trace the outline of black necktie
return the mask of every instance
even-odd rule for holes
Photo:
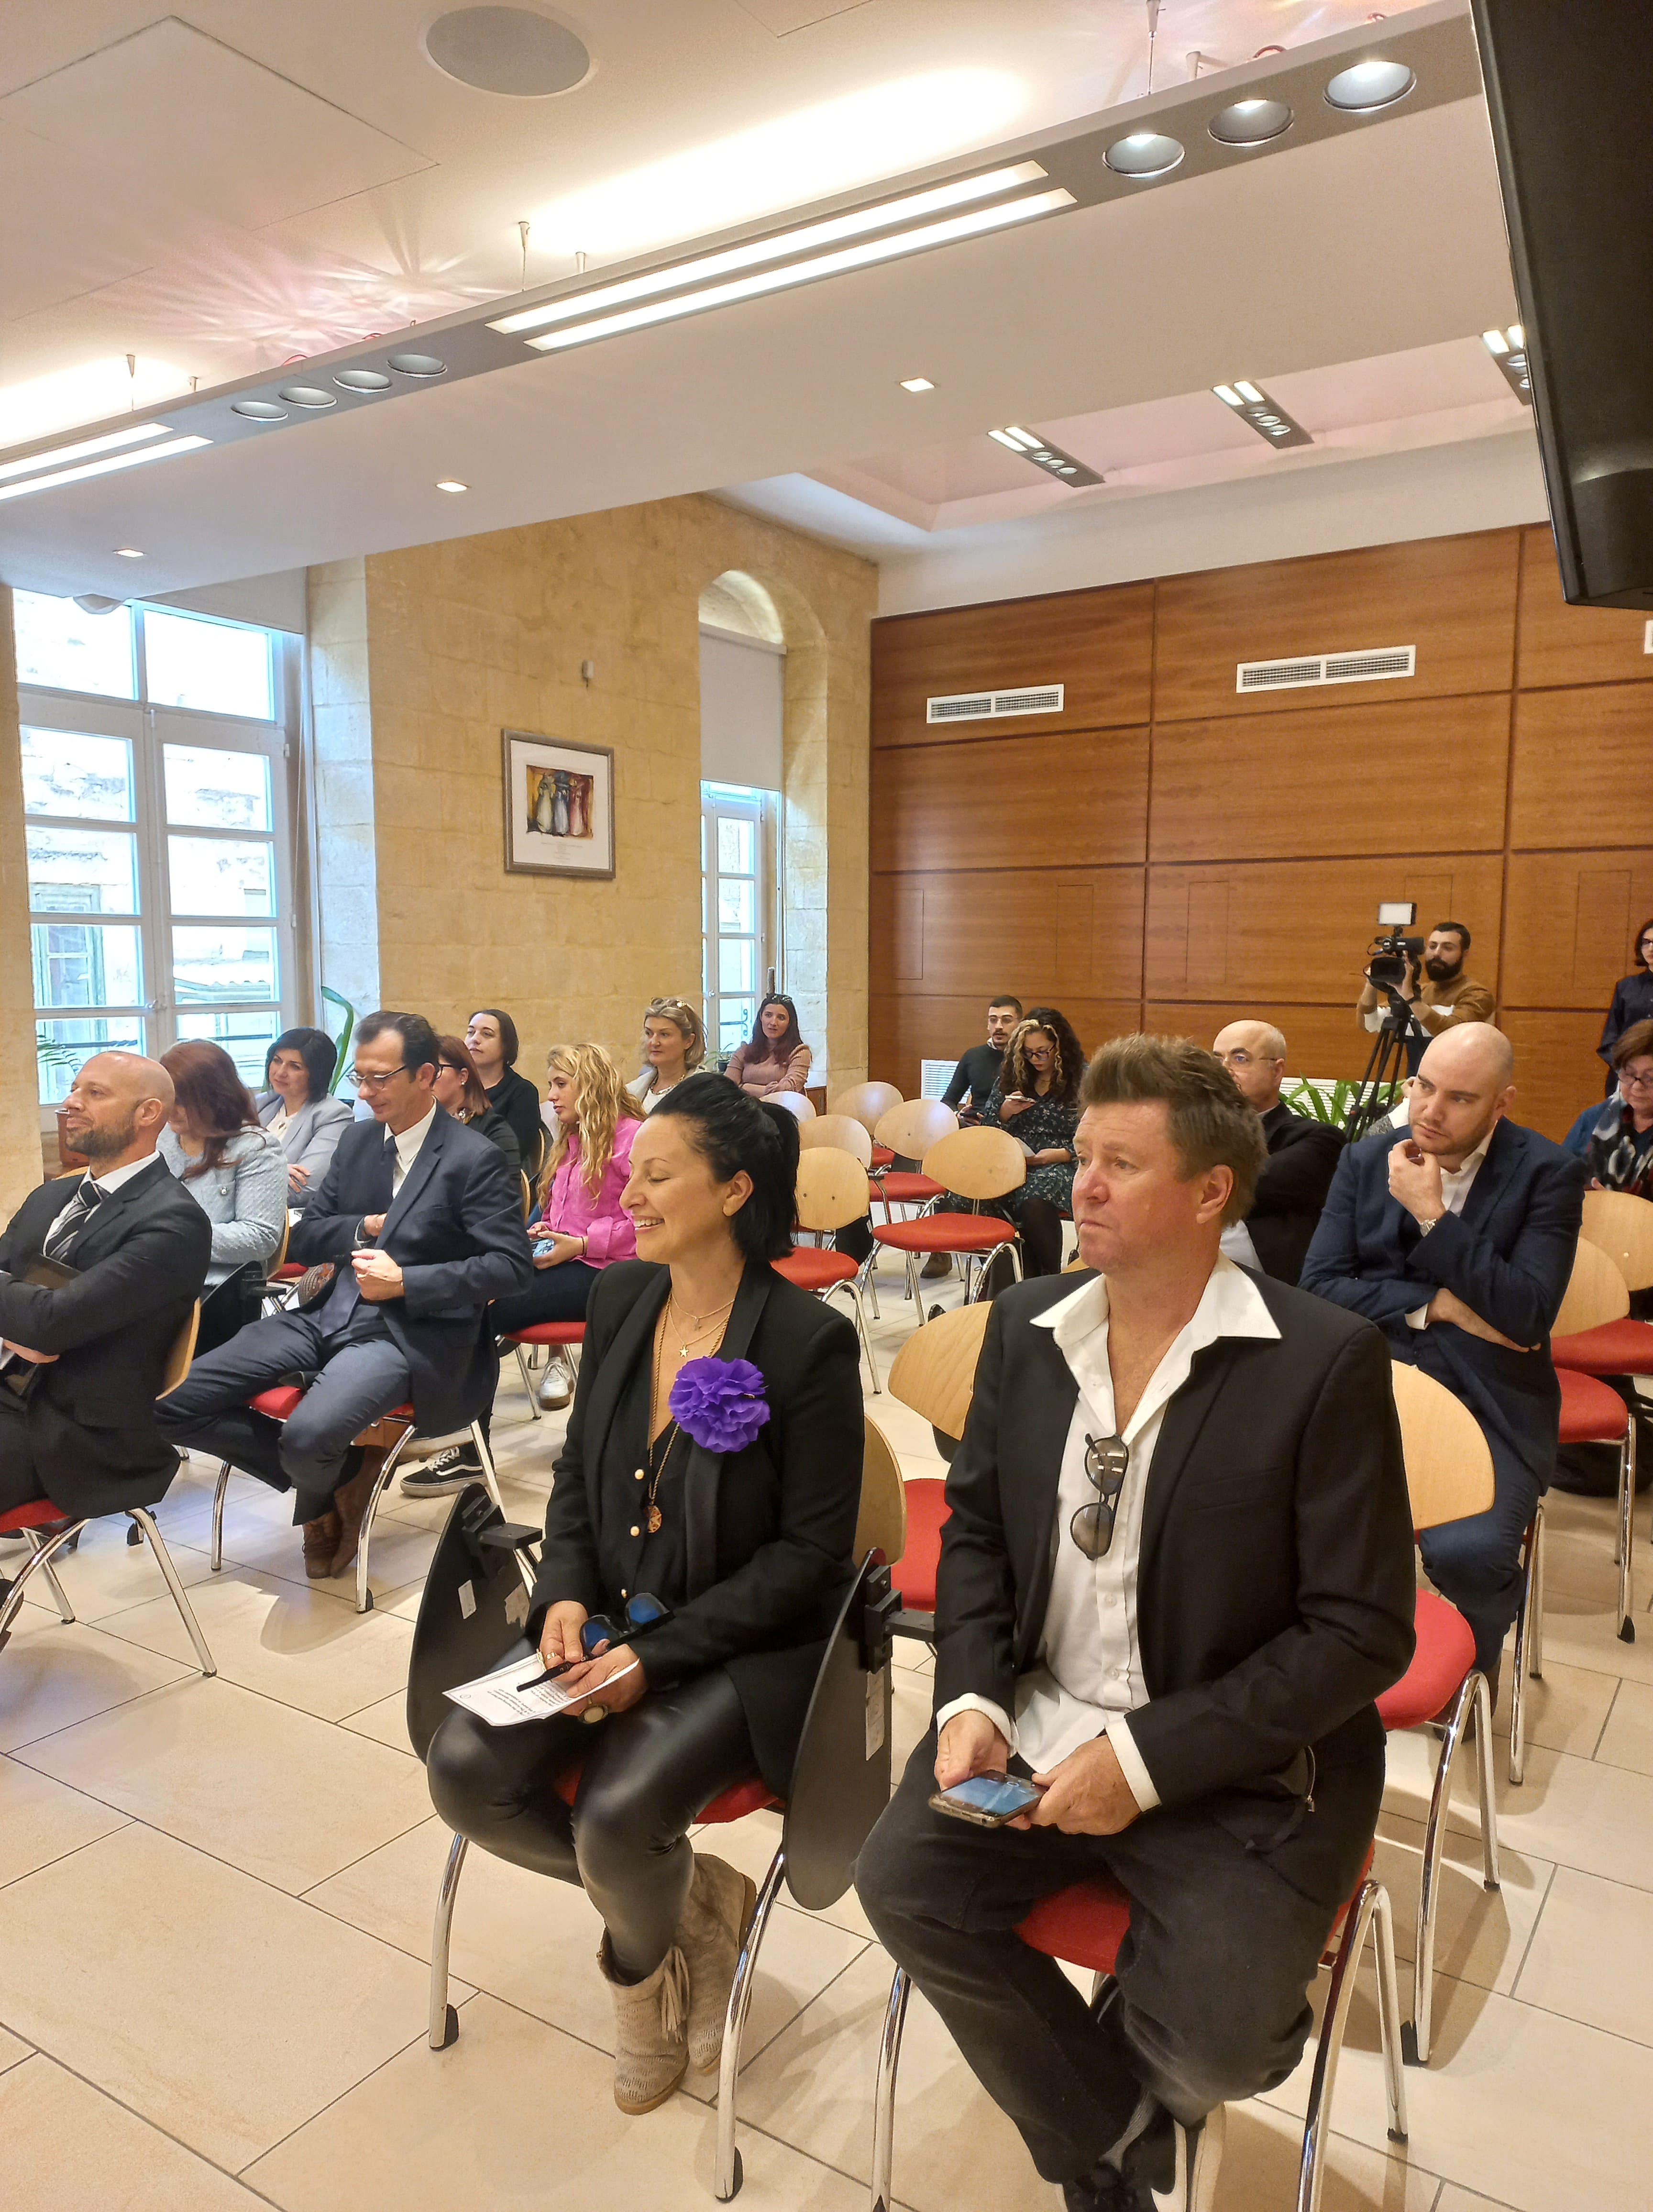
[[[56,1218],[44,1241],[42,1249],[46,1258],[61,1259],[84,1226],[88,1216],[102,1202],[106,1194],[88,1173],[84,1177],[74,1197]]]
[[[392,1133],[386,1130],[380,1159],[374,1168],[371,1202],[363,1209],[366,1214],[387,1213],[394,1199],[394,1170],[397,1158],[396,1139]]]

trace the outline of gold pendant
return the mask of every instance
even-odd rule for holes
[[[659,1532],[663,1524],[663,1516],[658,1506],[651,1506],[648,1512],[647,1520],[648,1531],[652,1534]]]

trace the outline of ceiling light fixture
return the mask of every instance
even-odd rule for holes
[[[202,436],[194,434],[171,438],[166,442],[58,470],[52,474],[32,477],[26,481],[0,484],[0,501],[58,487],[208,446],[212,441]]]
[[[490,322],[489,327],[507,336],[526,331],[775,260],[996,195],[1048,175],[1040,163],[1027,161],[785,232],[518,312]]]
[[[0,481],[33,473],[52,466],[76,460],[167,434],[167,425],[149,422],[40,452],[22,459],[0,464]]]
[[[917,377],[900,380],[900,387],[909,393],[917,393],[932,391],[935,388],[932,380],[922,377]]]
[[[344,369],[335,374],[331,380],[343,389],[359,394],[374,394],[392,389],[392,379],[383,373],[368,368],[353,368]]]
[[[466,492],[470,488],[467,483],[459,480],[437,480],[435,488],[446,494],[459,494]]]
[[[1416,87],[1415,73],[1404,63],[1393,60],[1372,60],[1355,64],[1333,76],[1325,88],[1326,103],[1343,113],[1373,113],[1397,103]]]
[[[295,385],[282,387],[277,393],[278,399],[290,405],[310,410],[319,410],[333,407],[337,404],[335,396],[323,388]]]
[[[434,380],[447,374],[447,364],[434,356],[412,352],[399,352],[387,356],[387,367],[398,374],[416,380]]]
[[[1186,150],[1179,140],[1166,135],[1142,131],[1117,140],[1107,149],[1103,160],[1109,170],[1139,181],[1152,180],[1170,173],[1183,161]]]
[[[239,416],[259,422],[272,422],[288,419],[288,410],[270,402],[256,399],[232,402],[231,411]]]
[[[1534,404],[1530,378],[1530,363],[1525,343],[1523,326],[1517,323],[1501,331],[1493,328],[1482,333],[1482,341],[1516,396],[1528,406]]]
[[[527,340],[537,351],[560,350],[891,259],[1000,228],[1076,204],[1073,194],[1060,188],[958,216],[805,259],[609,315]]]
[[[1294,120],[1291,108],[1283,101],[1253,97],[1232,103],[1218,112],[1207,125],[1210,137],[1220,144],[1242,149],[1266,144],[1283,135]]]
[[[1233,385],[1220,385],[1212,387],[1215,395],[1269,444],[1280,448],[1313,445],[1312,435],[1267,396],[1266,392],[1249,380],[1235,380]]]
[[[988,431],[988,436],[1072,489],[1103,483],[1103,476],[1079,460],[1019,425]]]
[[[141,550],[130,547],[119,547],[113,550],[116,556],[133,560],[140,559],[144,557]]]

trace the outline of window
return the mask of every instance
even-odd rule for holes
[[[259,1084],[269,1044],[290,1018],[295,945],[288,834],[287,732],[280,716],[286,643],[272,632],[163,610],[123,606],[89,617],[70,602],[15,593],[33,975],[42,1102],[60,1101],[82,1060],[111,1045],[158,1054],[184,1037],[222,1043],[250,1085]]]
[[[770,915],[774,896],[776,795],[753,787],[702,782],[703,993],[710,1049],[725,1054],[751,1038],[759,1000],[769,985],[772,966]]]

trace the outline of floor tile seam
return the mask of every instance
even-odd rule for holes
[[[1534,2001],[1468,1982],[1438,1966],[1435,1970],[1433,2013],[1437,2023],[1436,2043],[1440,2043],[1439,2024],[1447,2008],[1441,1993],[1443,1988],[1461,1990],[1484,2002],[1499,2002],[1514,2005],[1528,2013],[1559,2021],[1589,2033],[1601,2035],[1629,2049],[1645,2052],[1653,2049],[1653,2033],[1645,2040]],[[1376,2007],[1376,1978],[1368,1984],[1368,1975],[1375,1977],[1375,1968],[1364,1963],[1359,1970],[1359,1983]],[[1424,2069],[1425,2075],[1437,2069],[1432,2067]],[[1368,2054],[1376,2059],[1379,2054],[1375,2050]],[[1442,2061],[1442,2071],[1449,2063]]]
[[[827,1982],[775,2028],[763,2042],[754,2048],[743,2050],[740,2071],[742,2075],[786,2033],[805,2017],[805,2014],[825,1996],[876,1945],[873,1938],[860,1939],[859,1949]],[[805,1914],[805,1917],[817,1921],[817,1924],[831,1927],[836,1924],[817,1920],[817,1916]],[[849,1936],[851,1931],[838,1929],[838,1933]]]
[[[199,1680],[198,1670],[185,1666],[181,1662],[167,1661],[179,1668],[179,1673],[173,1681],[151,1685],[149,1688],[134,1692],[131,1697],[120,1698],[97,1711],[82,1715],[22,1742],[0,1747],[0,1756],[18,1759],[21,1764],[31,1766],[31,1771],[44,1771],[22,1757],[24,1753],[90,1721],[102,1718],[108,1714],[119,1711],[178,1686],[193,1677]],[[129,1650],[141,1649],[125,1639],[114,1639],[123,1642]],[[148,1653],[149,1656],[166,1661],[167,1655]],[[79,1624],[88,1627],[91,1632],[102,1632],[90,1627],[90,1624]]]
[[[145,1825],[134,1816],[108,1805],[106,1801],[97,1798],[89,1792],[76,1790],[74,1784],[61,1784],[61,1787],[73,1790],[88,1802],[117,1814],[116,1826],[42,1860],[21,1873],[0,1882],[0,1892],[56,1866],[118,1833],[126,1826]],[[39,1769],[30,1768],[30,1771],[40,1772]],[[46,1777],[55,1781],[56,1777]]]
[[[428,2025],[371,2067],[259,2151],[241,2167],[234,2171],[234,2178],[248,2188],[257,2187],[246,2178],[255,2165],[274,2155],[281,2148],[396,2063],[417,2044],[428,2044]],[[256,2191],[269,2203],[278,2203],[264,2191]]]
[[[109,1625],[124,1618],[131,1613],[161,1601],[156,1599],[140,1600],[133,1606],[123,1606],[101,1617],[96,1622],[87,1620],[82,1621],[79,1625],[105,1630],[130,1648],[149,1651],[153,1656],[171,1657],[170,1654],[155,1651],[153,1646],[142,1644],[138,1640],[127,1636]],[[298,1588],[307,1588],[308,1594],[339,1606],[352,1618],[356,1617],[354,1606],[347,1600],[336,1596],[334,1593],[315,1590],[304,1584],[292,1584],[289,1586]],[[276,1697],[274,1692],[256,1691],[255,1694],[269,1695],[272,1701],[286,1705],[288,1700]],[[266,1570],[254,1569],[249,1571],[256,1573],[267,1573]],[[185,1585],[185,1595],[196,1585]],[[212,1587],[225,1587],[223,1582],[217,1582]],[[270,1579],[283,1580],[287,1578],[271,1576]],[[169,1594],[163,1590],[162,1596],[169,1599]],[[178,1619],[174,1607],[172,1618]],[[256,1589],[256,1583],[244,1586]],[[249,1687],[249,1685],[237,1684],[240,1687]],[[314,1716],[322,1718],[331,1717],[326,1716]],[[220,1676],[220,1679],[228,1680],[228,1677]],[[371,1703],[380,1701],[376,1699],[368,1701]],[[380,1694],[392,1694],[387,1692]]]
[[[1623,1685],[1624,1677],[1616,1678],[1615,1685],[1594,1746],[1591,1755],[1593,1760],[1601,1761],[1601,1748]],[[1601,1763],[1612,1764],[1616,1763],[1608,1761]]]
[[[1519,1985],[1553,1887],[1557,1869],[1553,1867],[1525,1945],[1522,1949],[1522,1957],[1508,1992],[1511,1998],[1520,2002]]]

